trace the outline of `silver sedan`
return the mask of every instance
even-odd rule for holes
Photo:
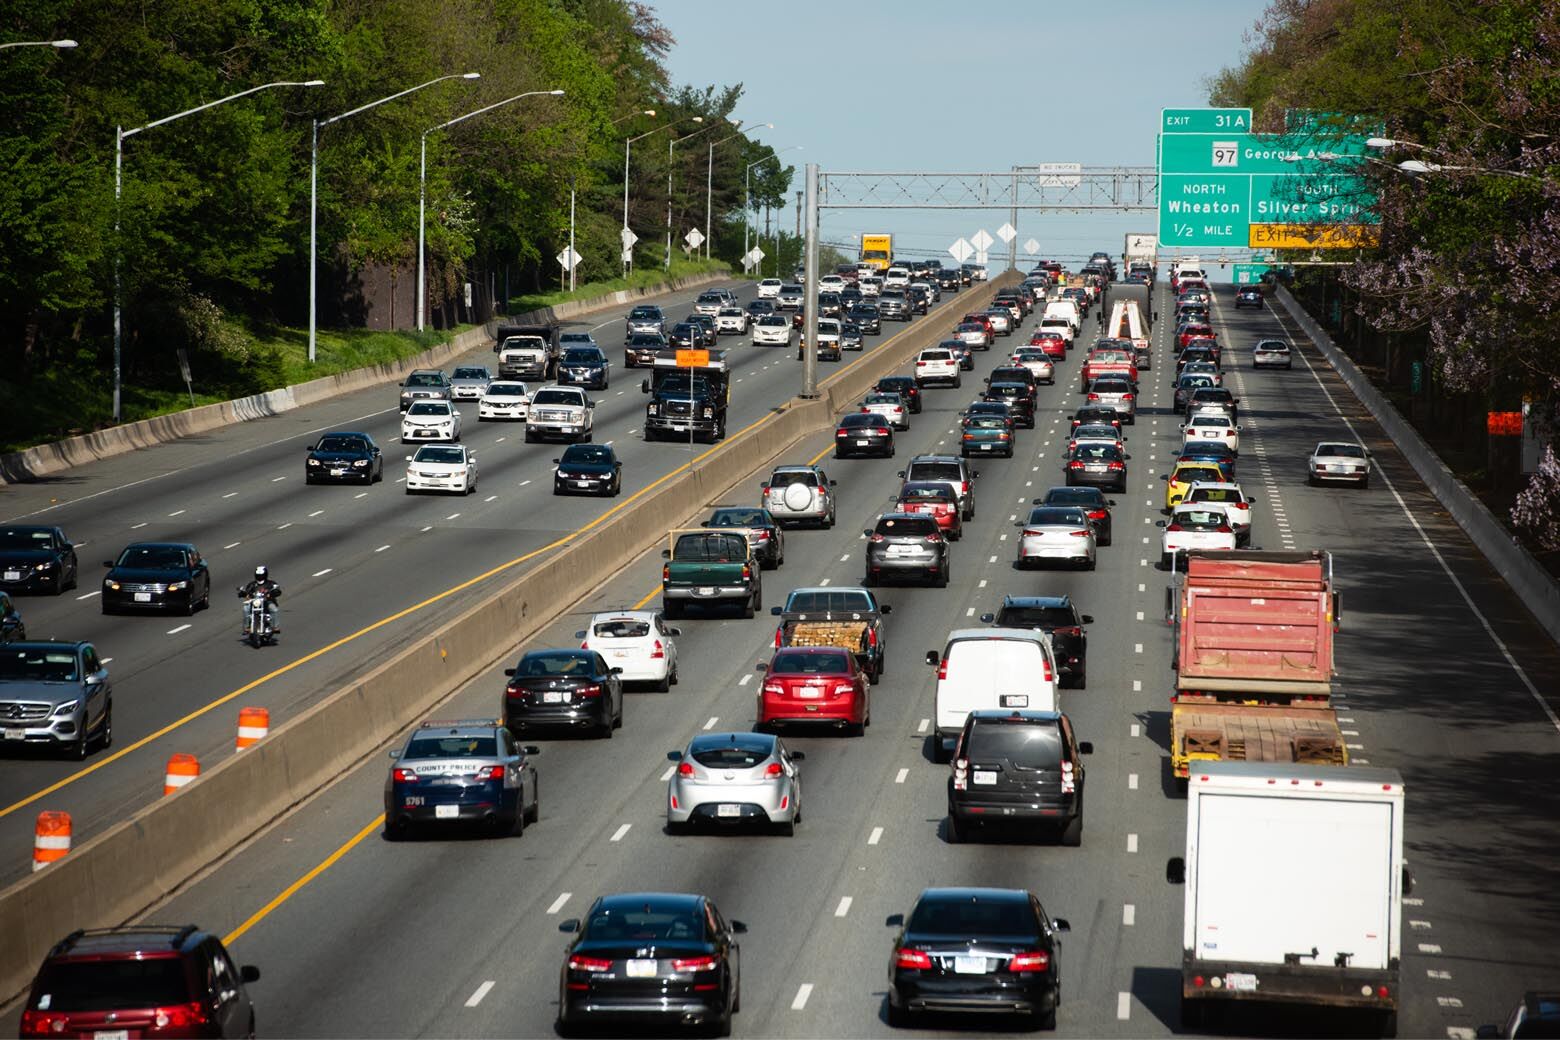
[[[801,782],[797,763],[805,757],[803,753],[790,751],[778,736],[754,732],[701,733],[692,740],[684,751],[668,752],[668,758],[677,764],[668,783],[667,824],[668,833],[685,833],[697,824],[718,825],[756,824],[773,826],[789,837],[801,819]]]
[[[1339,482],[1354,483],[1363,488],[1369,487],[1370,450],[1360,444],[1352,442],[1321,442],[1314,449],[1308,461],[1307,472],[1308,483],[1312,485],[1327,482]]]

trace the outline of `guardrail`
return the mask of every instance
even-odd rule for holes
[[[1285,288],[1278,285],[1276,296],[1410,463],[1414,470],[1553,640],[1560,644],[1560,585],[1508,531],[1481,500],[1462,483],[1396,408],[1390,403]]]
[[[275,729],[263,740],[202,773],[199,778],[84,843],[62,859],[0,892],[0,1000],[24,991],[49,947],[75,928],[110,926],[132,920],[297,804],[367,758],[400,731],[540,631],[586,591],[605,581],[696,513],[767,470],[805,436],[833,428],[837,401],[850,406],[868,386],[944,336],[943,313],[913,324],[826,380],[827,397],[807,401],[792,399],[637,496],[609,518],[459,616]],[[971,307],[984,304],[1007,279],[1000,278],[963,294]]]

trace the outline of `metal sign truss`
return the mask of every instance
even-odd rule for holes
[[[1158,179],[1156,167],[1085,167],[1061,174],[1017,167],[1008,171],[959,173],[903,172],[819,172],[819,207],[831,209],[901,209],[1034,210],[1055,212],[1126,211],[1158,211]]]

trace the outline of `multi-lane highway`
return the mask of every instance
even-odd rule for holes
[[[1141,1037],[1178,1031],[1181,891],[1164,883],[1165,859],[1182,851],[1184,806],[1167,777],[1169,648],[1158,559],[1160,474],[1179,446],[1165,319],[1130,440],[1130,487],[1116,497],[1115,538],[1094,572],[1014,570],[1013,518],[1061,477],[1060,458],[1081,350],[1069,357],[1013,460],[981,460],[978,515],[957,545],[948,589],[889,588],[888,665],[864,739],[799,734],[808,800],[797,835],[668,836],[663,829],[667,753],[700,729],[749,728],[773,619],[680,621],[680,685],[667,694],[631,692],[617,739],[543,741],[540,824],[518,839],[453,836],[391,844],[380,837],[383,759],[366,762],[156,909],[149,919],[201,923],[265,973],[253,988],[263,1034],[550,1036],[564,939],[555,927],[602,893],[641,889],[703,892],[743,922],[741,1036],[887,1035],[883,1004],[891,930],[883,924],[930,884],[983,884],[1034,888],[1052,914],[1072,921],[1062,954],[1062,1034]],[[1233,313],[1224,294],[1214,304],[1244,422],[1240,481],[1257,499],[1254,546],[1332,549],[1345,599],[1339,647],[1344,727],[1354,761],[1401,769],[1409,782],[1409,858],[1419,884],[1405,915],[1403,1035],[1456,1036],[1501,1016],[1524,989],[1555,984],[1560,857],[1553,847],[1554,689],[1560,658],[1309,344],[1299,342],[1295,370],[1253,372],[1241,362],[1255,338],[1296,334],[1270,310]],[[464,501],[405,500],[392,482],[369,490],[299,488],[302,448],[319,429],[357,425],[390,442],[395,403],[384,393],[130,457],[108,473],[70,473],[54,488],[60,521],[94,561],[135,536],[192,537],[217,559],[222,584],[265,559],[288,587],[285,654],[255,654],[236,644],[232,609],[175,620],[97,619],[91,601],[25,601],[40,618],[80,624],[116,658],[121,746],[290,660],[581,526],[602,506],[523,490],[545,481],[550,448],[521,448],[513,430],[475,429],[484,493]],[[932,764],[925,741],[935,682],[921,657],[1008,593],[1068,593],[1091,615],[1089,687],[1061,695],[1080,738],[1092,741],[1082,848],[1007,842],[949,845],[942,836],[947,768]],[[956,447],[956,412],[973,394],[932,389],[893,460],[830,461],[825,437],[799,450],[795,462],[817,457],[839,483],[840,523],[832,530],[790,532],[785,566],[765,576],[769,601],[793,586],[860,581],[863,525],[891,502],[908,454]],[[86,797],[87,818],[108,819],[158,781],[165,749],[227,749],[237,701],[48,798]],[[301,703],[406,634],[481,594],[476,586],[265,684],[272,711]],[[650,553],[576,604],[530,646],[567,645],[592,610],[655,602],[660,562]],[[1352,433],[1374,449],[1379,473],[1368,491],[1306,487],[1302,462],[1317,439]],[[629,461],[630,487],[641,487],[681,461],[632,437],[642,400],[620,375],[599,416]],[[741,347],[736,429],[795,387],[794,354]],[[442,717],[491,716],[498,707],[504,661],[439,707]],[[70,767],[10,761],[1,774],[8,791],[32,792]],[[24,811],[1,820],[0,838],[25,855]],[[1262,1024],[1262,1032],[1332,1030],[1333,1023]],[[996,363],[1018,335],[978,359],[976,376]]]

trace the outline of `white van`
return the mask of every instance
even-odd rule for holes
[[[1059,712],[1057,669],[1049,636],[1037,630],[1009,628],[976,628],[951,631],[943,654],[927,651],[927,664],[938,669],[935,709],[934,753],[938,761],[946,761],[970,711],[1010,709]]]
[[[1065,318],[1072,326],[1076,336],[1081,330],[1081,314],[1076,303],[1070,299],[1059,299],[1047,303],[1041,318]]]

